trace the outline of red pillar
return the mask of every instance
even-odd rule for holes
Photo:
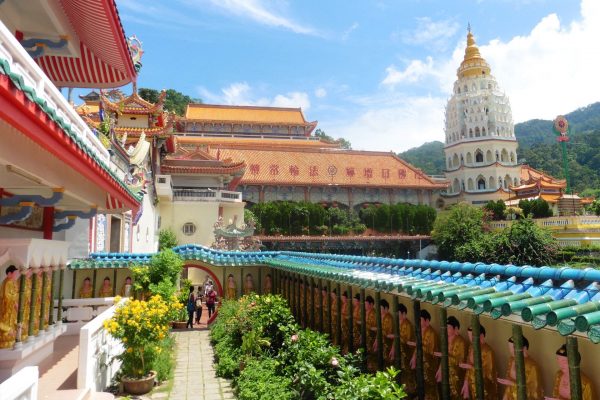
[[[43,207],[43,222],[42,226],[43,230],[43,239],[52,240],[53,235],[54,215],[54,207]]]

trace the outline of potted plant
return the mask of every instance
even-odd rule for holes
[[[153,362],[161,351],[160,343],[169,333],[169,317],[177,306],[177,302],[166,302],[159,295],[151,297],[148,301],[132,300],[131,298],[117,308],[112,318],[104,322],[105,329],[114,337],[121,340],[125,351],[118,357],[121,361],[121,373],[124,390],[128,393],[136,395],[148,393],[154,385],[156,374],[152,369]]]

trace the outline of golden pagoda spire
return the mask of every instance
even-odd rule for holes
[[[471,31],[471,27],[469,22],[468,26],[467,41],[467,45],[464,58],[457,72],[459,78],[467,77],[472,77],[488,75],[490,74],[490,69],[489,65],[481,55],[479,49],[476,44],[474,37]]]

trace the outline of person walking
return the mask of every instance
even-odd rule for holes
[[[198,286],[195,302],[196,318],[196,325],[200,324],[200,322],[202,314],[203,309],[202,308],[202,299],[203,297],[202,286]]]
[[[207,307],[208,311],[208,318],[210,319],[212,315],[215,311],[215,306],[216,300],[217,298],[216,293],[212,287],[210,287],[207,295],[206,302]]]
[[[188,320],[186,324],[186,329],[189,325],[189,328],[193,328],[193,321],[195,308],[195,304],[194,287],[190,285],[188,299],[186,308],[188,313]]]

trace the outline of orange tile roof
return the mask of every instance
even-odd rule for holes
[[[240,184],[269,184],[325,186],[329,185],[352,186],[430,188],[446,188],[446,184],[434,181],[421,171],[400,159],[392,153],[343,150],[333,149],[281,149],[219,148],[213,148],[209,150],[213,156],[218,153],[221,159],[244,160],[248,166]]]
[[[214,137],[192,136],[182,136],[178,135],[176,138],[177,143],[186,144],[218,146],[222,145],[228,148],[259,147],[269,148],[274,147],[287,147],[296,148],[300,147],[323,148],[339,148],[339,144],[335,143],[330,143],[319,140],[310,140],[294,138],[295,139],[269,138],[255,138],[233,137]]]
[[[300,108],[278,108],[274,107],[240,106],[214,105],[190,103],[187,108],[185,118],[189,120],[228,121],[255,123],[287,124],[304,125],[308,124]]]
[[[559,183],[565,182],[566,181],[557,179],[552,176],[534,168],[524,163],[521,168],[521,180],[527,182],[532,181],[543,180],[548,182]]]

